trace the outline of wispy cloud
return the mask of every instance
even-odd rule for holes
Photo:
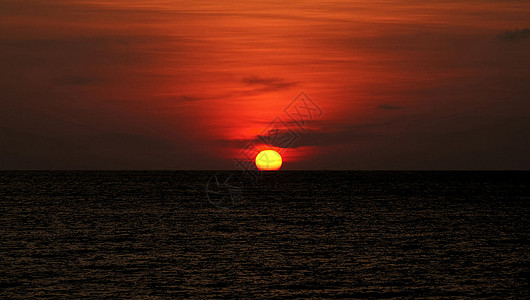
[[[203,100],[206,98],[196,97],[198,96],[181,95],[176,98],[177,101],[182,102],[191,102],[196,101]]]
[[[287,89],[293,87],[298,83],[285,80],[286,79],[270,77],[272,78],[253,76],[250,77],[247,77],[242,80],[246,85],[250,86],[254,86],[258,87],[258,91],[262,92],[277,91]]]

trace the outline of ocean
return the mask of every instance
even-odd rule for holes
[[[285,171],[250,174],[236,171],[0,171],[0,298],[231,298],[529,298],[529,231],[530,171]]]

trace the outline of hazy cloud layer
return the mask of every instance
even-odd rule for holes
[[[528,131],[530,64],[528,19],[530,4],[525,0],[499,2],[475,0],[444,2],[414,0],[269,2],[251,1],[128,1],[127,5],[101,0],[78,0],[31,1],[0,0],[0,62],[0,113],[2,168],[231,168],[233,159],[245,142],[273,141],[290,152],[284,168],[530,168],[528,142],[523,138]],[[297,128],[282,111],[302,89],[324,110],[321,119],[307,122],[305,132],[293,129],[297,137],[291,145],[285,143],[292,138],[288,130],[266,130],[269,121],[281,116],[289,129]]]

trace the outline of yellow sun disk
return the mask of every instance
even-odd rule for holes
[[[275,170],[279,170],[282,164],[282,159],[279,153],[273,150],[264,150],[259,153],[256,157],[255,162],[258,169],[264,171]]]

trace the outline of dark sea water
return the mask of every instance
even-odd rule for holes
[[[371,298],[529,298],[529,230],[530,172],[365,172],[285,171],[262,174],[253,182],[238,172],[233,174],[199,171],[118,171],[24,172],[2,171],[0,175],[0,298],[70,297],[117,298]]]

